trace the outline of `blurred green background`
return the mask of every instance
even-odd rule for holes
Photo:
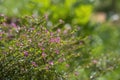
[[[76,36],[81,37],[86,37],[86,36],[90,38],[89,51],[91,60],[92,59],[97,59],[99,62],[100,63],[96,66],[91,66],[91,70],[81,69],[78,68],[78,70],[81,74],[82,72],[84,76],[79,76],[79,78],[71,78],[71,80],[80,80],[78,79],[85,80],[89,80],[88,75],[89,73],[91,76],[91,80],[120,80],[119,73],[120,75],[120,66],[119,68],[120,61],[119,56],[120,58],[120,40],[120,14],[120,0],[0,0],[0,14],[4,14],[7,15],[14,23],[14,18],[26,16],[26,15],[41,16],[45,15],[48,16],[47,26],[49,27],[54,26],[52,25],[56,23],[61,19],[66,23],[63,25],[59,26],[61,29],[61,26],[69,26],[73,28],[73,29],[76,28],[79,30],[76,32]],[[115,69],[111,71],[112,70],[107,70],[108,68],[108,66],[113,67],[115,67]],[[94,69],[94,68],[96,68],[95,72]],[[93,71],[92,69],[93,67]]]

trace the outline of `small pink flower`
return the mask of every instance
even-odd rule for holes
[[[37,66],[36,62],[32,62],[32,64],[35,68]]]
[[[59,50],[54,51],[57,53],[55,54],[59,54]]]
[[[12,26],[16,28],[17,26],[15,23],[11,23],[11,27]]]
[[[61,31],[61,29],[57,29],[57,32],[60,33]]]
[[[60,43],[60,37],[55,37],[57,38],[52,38],[51,37],[50,42],[55,43]]]
[[[0,40],[2,40],[2,37],[0,35]]]
[[[59,43],[60,41],[60,37],[58,37],[55,39],[56,43]]]
[[[66,67],[70,67],[70,65],[68,64],[66,64]]]
[[[48,33],[48,30],[45,30],[46,33]]]
[[[92,60],[93,65],[94,64],[97,64],[99,62],[96,60]]]
[[[3,26],[7,26],[7,25],[4,21]]]
[[[45,69],[48,70],[49,70],[49,66],[46,66]]]
[[[4,32],[0,32],[1,36],[3,33]]]
[[[67,34],[68,30],[64,30],[64,32],[62,33]]]
[[[28,56],[28,52],[26,51],[24,51],[24,56],[27,57]]]
[[[46,48],[41,48],[42,51],[46,50],[44,49]]]
[[[42,53],[42,57],[45,58],[47,56],[43,51]]]
[[[50,65],[54,65],[53,61],[50,61],[49,63]]]
[[[58,61],[59,63],[60,61],[60,63],[64,61],[63,58],[59,58]]]
[[[54,38],[52,38],[51,37],[50,42],[55,42]]]
[[[74,75],[75,73],[75,76],[77,76],[79,75],[79,72],[75,71]]]
[[[51,31],[50,36],[53,36],[53,33]]]
[[[43,44],[44,43],[37,43],[39,44],[37,45],[41,47]]]

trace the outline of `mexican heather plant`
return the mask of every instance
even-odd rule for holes
[[[3,80],[22,80],[20,79],[29,80],[56,80],[67,79],[68,76],[66,75],[70,72],[72,72],[77,65],[75,65],[76,63],[75,59],[79,58],[80,60],[80,55],[78,49],[82,47],[84,42],[79,39],[80,38],[75,38],[75,36],[74,32],[70,29],[58,29],[55,31],[52,30],[52,28],[47,28],[45,18],[39,19],[40,18],[29,17],[29,16],[19,20],[19,24],[17,24],[14,22],[12,22],[8,24],[7,21],[1,21],[0,30],[0,79]]]

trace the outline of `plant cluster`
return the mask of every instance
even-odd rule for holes
[[[69,76],[67,76],[69,73],[74,71],[74,68],[76,68],[78,64],[73,64],[77,62],[76,61],[75,59],[79,58],[82,54],[76,49],[82,48],[84,42],[83,40],[76,37],[75,36],[75,32],[73,31],[69,28],[64,28],[63,30],[59,29],[55,30],[46,27],[46,22],[45,18],[36,18],[28,16],[19,20],[19,24],[13,23],[15,22],[7,23],[7,22],[5,17],[1,16],[0,35],[0,67],[0,78],[4,80],[10,79],[14,80],[16,79],[20,80],[23,79],[30,80],[28,79],[37,80],[54,80],[65,79]]]

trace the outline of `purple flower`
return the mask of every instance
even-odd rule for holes
[[[67,34],[68,30],[64,30],[64,32],[62,33]]]
[[[2,37],[0,35],[0,40],[2,40]]]
[[[75,71],[74,75],[75,73],[75,76],[77,76],[79,75],[79,72]]]
[[[51,37],[50,42],[55,42],[54,38],[52,38]]]
[[[4,21],[3,26],[7,26],[7,25]]]
[[[53,36],[53,33],[51,31],[50,36]]]
[[[51,37],[50,42],[55,43],[60,43],[60,37],[55,37],[57,38],[52,38]]]
[[[42,51],[46,50],[44,49],[46,48],[41,48]]]
[[[97,64],[99,62],[96,60],[92,60],[93,65],[94,64]]]
[[[27,57],[28,56],[28,52],[26,51],[24,51],[24,56]]]
[[[16,28],[17,26],[15,23],[11,23],[11,27],[12,26]]]
[[[59,50],[54,51],[57,53],[55,54],[59,54]]]
[[[44,43],[37,43],[39,44],[37,45],[41,47],[43,44]]]
[[[32,64],[35,68],[37,66],[36,62],[32,62]]]
[[[0,32],[0,34],[3,34],[3,32]]]
[[[45,30],[46,33],[48,33],[48,30]]]
[[[59,43],[60,41],[60,37],[58,37],[55,39],[56,43]]]
[[[61,31],[61,29],[57,29],[57,32],[60,33]]]
[[[50,61],[49,63],[50,65],[54,65],[53,61]]]
[[[47,56],[43,51],[42,53],[42,57],[45,58]]]

